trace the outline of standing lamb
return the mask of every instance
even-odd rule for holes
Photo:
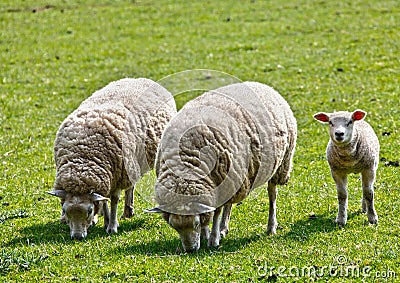
[[[251,190],[268,182],[269,206],[269,215],[267,233],[274,234],[277,228],[276,209],[277,185],[282,185],[288,182],[291,169],[297,134],[296,120],[287,102],[272,88],[258,82],[246,82],[229,85],[207,92],[186,104],[170,122],[163,133],[158,151],[155,165],[157,177],[155,188],[155,198],[159,205],[147,212],[161,212],[165,220],[179,233],[185,252],[194,252],[200,248],[200,237],[208,239],[208,246],[219,246],[220,237],[227,235],[232,204],[241,202]],[[211,235],[208,226],[211,220],[213,221]]]
[[[93,224],[96,211],[102,206],[104,215],[104,227],[108,233],[116,233],[118,228],[117,207],[121,190],[126,190],[124,216],[133,216],[133,187],[137,180],[152,167],[160,138],[165,126],[176,112],[175,102],[171,94],[162,86],[151,80],[143,78],[136,79],[126,78],[111,83],[96,92],[82,103],[78,108],[67,117],[58,130],[55,141],[54,149],[56,168],[56,177],[53,191],[49,193],[61,199],[63,213],[61,218],[67,222],[70,228],[71,238],[80,240],[86,237],[88,227]],[[107,202],[111,199],[111,215],[108,209]]]
[[[332,176],[336,184],[338,197],[338,214],[336,220],[339,226],[344,226],[347,221],[347,206],[348,202],[347,181],[347,175],[350,173],[361,173],[363,197],[362,200],[362,211],[367,213],[368,221],[372,224],[378,224],[378,218],[374,206],[374,190],[373,186],[379,161],[379,153],[380,147],[378,139],[371,126],[363,120],[366,116],[366,112],[362,110],[356,110],[352,112],[341,111],[333,113],[318,113],[314,115],[315,120],[325,123],[329,123],[329,130],[330,140],[326,150],[326,154]]]

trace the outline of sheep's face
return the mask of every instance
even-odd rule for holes
[[[163,213],[163,217],[169,224],[172,227],[179,233],[183,247],[186,252],[193,252],[197,251],[200,247],[201,224],[200,215],[189,216],[185,215],[180,215],[169,213]]]
[[[339,146],[345,145],[349,143],[352,139],[353,135],[353,127],[355,121],[361,120],[365,117],[366,113],[361,110],[357,110],[351,113],[342,111],[341,112],[329,113],[318,113],[314,115],[314,118],[319,121],[326,123],[329,123],[329,131],[330,137],[333,143]]]
[[[65,199],[62,209],[64,214],[65,222],[69,225],[71,238],[74,239],[81,240],[87,236],[87,230],[89,226],[95,224],[95,204],[88,195],[84,195],[80,196],[73,196]]]
[[[60,198],[61,198],[62,210],[62,215],[61,217],[62,221],[67,223],[70,228],[70,235],[72,239],[83,240],[87,235],[87,231],[90,226],[97,224],[97,215],[100,211],[101,204],[98,202],[104,201],[108,199],[96,194],[73,195],[62,190],[57,190],[49,193]]]

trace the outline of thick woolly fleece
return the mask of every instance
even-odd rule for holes
[[[54,147],[54,153],[57,173],[54,188],[56,190],[63,190],[75,194],[97,193],[108,197],[111,191],[118,189],[127,189],[133,183],[153,165],[158,143],[164,127],[176,112],[175,102],[171,94],[163,87],[151,80],[143,78],[136,79],[126,78],[111,83],[96,92],[82,103],[76,110],[67,117],[58,130]]]
[[[193,215],[207,212],[207,207],[216,208],[228,203],[237,203],[244,199],[252,189],[269,181],[281,185],[287,182],[290,174],[297,135],[297,127],[295,118],[287,102],[272,88],[258,82],[244,82],[223,87],[206,93],[187,103],[169,123],[162,137],[155,165],[158,178],[155,188],[155,196],[161,210],[172,213],[183,215]]]

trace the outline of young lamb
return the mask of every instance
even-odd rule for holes
[[[133,186],[140,177],[153,166],[158,144],[163,130],[167,123],[176,112],[175,102],[171,94],[162,86],[151,80],[143,78],[136,79],[126,78],[111,83],[94,93],[88,98],[73,112],[69,115],[61,125],[57,133],[54,146],[54,153],[57,172],[53,191],[48,193],[61,198],[63,214],[61,218],[69,225],[71,238],[80,240],[86,237],[88,227],[96,222],[96,213],[103,211],[105,228],[108,233],[116,233],[118,228],[117,207],[121,190],[126,190],[124,216],[133,216]],[[107,202],[111,200],[111,212],[109,212]]]
[[[161,212],[165,220],[179,233],[185,252],[196,252],[200,246],[200,237],[208,239],[208,246],[219,246],[220,237],[227,235],[232,205],[241,201],[255,188],[268,182],[269,206],[269,215],[267,233],[275,234],[277,229],[276,210],[277,185],[288,183],[297,136],[296,121],[288,104],[275,90],[263,84],[255,82],[244,82],[223,87],[207,92],[187,103],[169,123],[162,136],[155,163],[157,178],[155,189],[155,198],[159,205],[147,212]],[[208,226],[212,218],[211,235]]]
[[[363,197],[362,200],[362,211],[367,213],[368,221],[372,224],[378,224],[378,217],[374,207],[374,190],[373,185],[375,180],[379,159],[379,153],[380,147],[378,139],[372,128],[368,123],[364,121],[366,114],[363,110],[356,110],[353,112],[342,111],[333,113],[318,113],[314,115],[315,119],[323,123],[329,123],[329,130],[330,140],[327,147],[326,152],[327,159],[331,170],[331,174],[336,184],[338,199],[338,214],[336,220],[339,226],[344,226],[347,221],[347,204],[348,200],[347,183],[347,175],[350,173],[361,173]]]

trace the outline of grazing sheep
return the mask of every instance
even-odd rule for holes
[[[171,118],[176,112],[176,107],[172,95],[162,86],[151,80],[142,78],[136,79],[125,78],[111,83],[96,92],[82,103],[76,110],[67,117],[58,130],[54,147],[55,160],[57,172],[53,191],[48,193],[61,198],[63,214],[60,218],[69,224],[72,239],[82,239],[86,237],[88,227],[96,222],[95,213],[103,211],[104,215],[104,225],[108,233],[116,233],[118,228],[117,207],[121,190],[126,190],[124,216],[133,216],[133,187],[140,176],[150,169],[154,162],[157,148],[163,129]],[[106,202],[111,199],[111,214]]]
[[[327,159],[330,167],[332,176],[336,184],[338,197],[338,214],[336,220],[339,226],[344,226],[347,221],[347,204],[348,200],[347,183],[347,175],[350,173],[361,173],[363,194],[362,203],[362,212],[367,212],[368,220],[371,224],[378,224],[378,218],[374,206],[374,190],[373,186],[379,161],[379,151],[380,147],[378,139],[371,126],[363,120],[367,113],[362,110],[355,110],[353,113],[343,111],[332,113],[318,113],[314,115],[315,120],[325,123],[329,123],[329,130],[330,140],[327,147],[326,152]]]
[[[272,234],[276,233],[277,224],[276,217],[276,200],[277,192],[276,185],[284,185],[289,179],[297,134],[296,121],[288,104],[275,90],[263,84],[255,82],[244,82],[223,87],[207,92],[186,104],[170,122],[163,133],[158,151],[155,165],[157,177],[155,188],[155,198],[159,205],[147,212],[161,212],[165,220],[179,233],[185,252],[194,252],[200,248],[200,237],[208,239],[208,246],[219,246],[220,237],[227,235],[232,204],[241,202],[251,190],[268,182],[269,205],[269,216],[267,232]],[[210,235],[208,226],[212,218],[213,223]]]

